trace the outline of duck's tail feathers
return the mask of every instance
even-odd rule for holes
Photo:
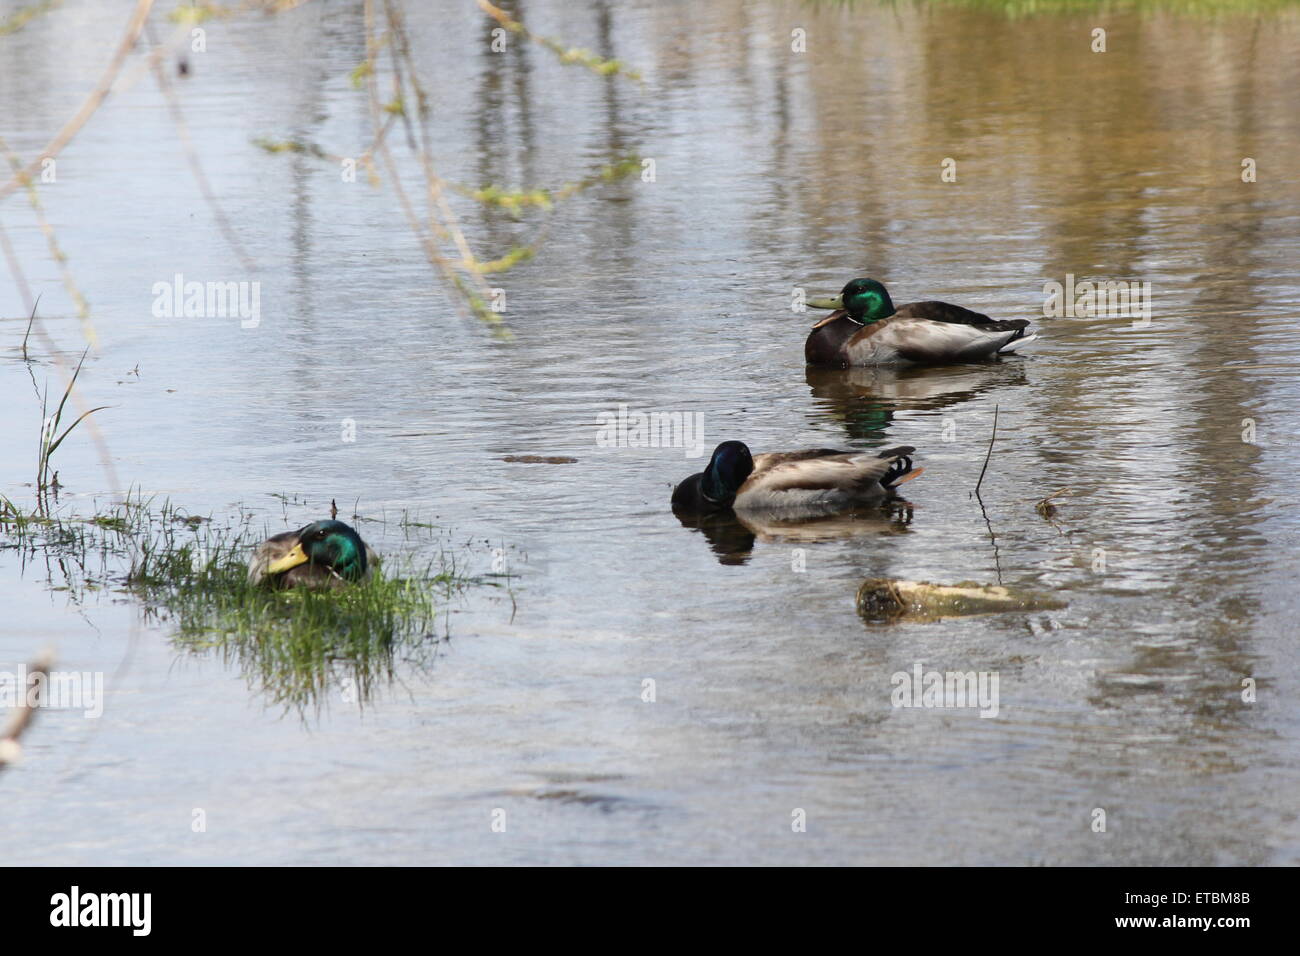
[[[886,488],[893,488],[919,475],[923,469],[913,467],[911,456],[916,449],[912,446],[899,446],[879,452],[877,457],[884,459],[893,459],[889,468],[880,479],[880,484]]]
[[[997,354],[1013,354],[1021,347],[1035,342],[1039,337],[1039,333],[1035,332],[1026,336],[1015,338],[999,349]]]
[[[908,469],[901,476],[891,481],[887,476],[885,481],[881,483],[888,488],[893,489],[921,475],[924,471],[924,467],[910,467],[910,459],[905,459],[908,463]]]

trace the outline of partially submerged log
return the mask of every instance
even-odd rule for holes
[[[1067,604],[1050,596],[998,586],[986,586],[973,582],[960,582],[951,586],[924,582],[874,578],[863,582],[858,591],[856,601],[859,613],[870,622],[889,622],[899,620],[933,621],[948,617],[1019,611],[1061,609]]]

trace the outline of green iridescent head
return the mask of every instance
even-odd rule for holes
[[[893,303],[884,285],[877,280],[866,278],[857,278],[846,284],[839,295],[834,297],[809,299],[806,304],[812,308],[820,309],[845,310],[851,319],[862,324],[868,324],[888,317],[895,312]]]
[[[312,523],[299,531],[297,544],[286,554],[268,567],[268,573],[275,574],[305,563],[329,568],[345,580],[358,581],[365,575],[367,568],[366,548],[357,532],[347,524],[336,520],[323,520]]]

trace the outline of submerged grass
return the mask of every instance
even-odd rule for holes
[[[332,688],[344,703],[361,705],[370,699],[377,683],[393,681],[395,654],[419,665],[432,658],[441,639],[436,632],[440,606],[465,582],[452,571],[430,565],[398,577],[380,572],[367,581],[340,590],[314,591],[303,589],[276,591],[250,585],[247,580],[247,547],[222,541],[147,555],[136,571],[131,586],[143,596],[152,616],[175,623],[175,645],[192,653],[218,652],[224,661],[239,666],[244,676],[274,703],[301,709],[326,702]]]
[[[395,681],[397,662],[419,668],[431,663],[447,633],[443,610],[456,593],[475,581],[457,571],[454,559],[443,550],[421,563],[415,558],[389,557],[369,580],[343,589],[317,592],[300,589],[277,591],[250,585],[246,577],[249,552],[266,534],[253,534],[246,521],[222,525],[149,499],[128,497],[126,501],[88,517],[27,511],[0,496],[0,548],[18,549],[26,559],[45,559],[54,589],[70,591],[72,600],[83,601],[87,593],[106,589],[132,595],[144,606],[146,619],[171,631],[176,649],[192,654],[214,654],[239,669],[247,681],[271,703],[300,711],[321,707],[333,699],[350,706],[364,706],[379,688]]]

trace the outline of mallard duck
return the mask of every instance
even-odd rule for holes
[[[255,550],[249,562],[248,582],[252,585],[265,585],[278,588],[304,586],[317,589],[339,587],[368,578],[379,558],[351,526],[336,520],[321,520],[308,525],[298,531],[278,534],[261,543]]]
[[[918,302],[895,308],[884,285],[874,279],[860,278],[848,282],[837,297],[808,299],[808,307],[834,311],[815,325],[805,344],[806,361],[811,365],[841,367],[905,363],[937,364],[975,361],[996,355],[1013,342],[1022,345],[1034,341],[1036,335],[1025,335],[1029,320],[994,321],[985,315],[954,305],[937,301]]]
[[[672,501],[674,513],[704,513],[726,510],[818,515],[879,503],[893,494],[896,486],[920,474],[922,469],[913,469],[911,458],[914,448],[901,446],[878,452],[846,452],[829,448],[751,455],[749,448],[739,440],[719,443],[704,471],[688,477],[673,490]]]

